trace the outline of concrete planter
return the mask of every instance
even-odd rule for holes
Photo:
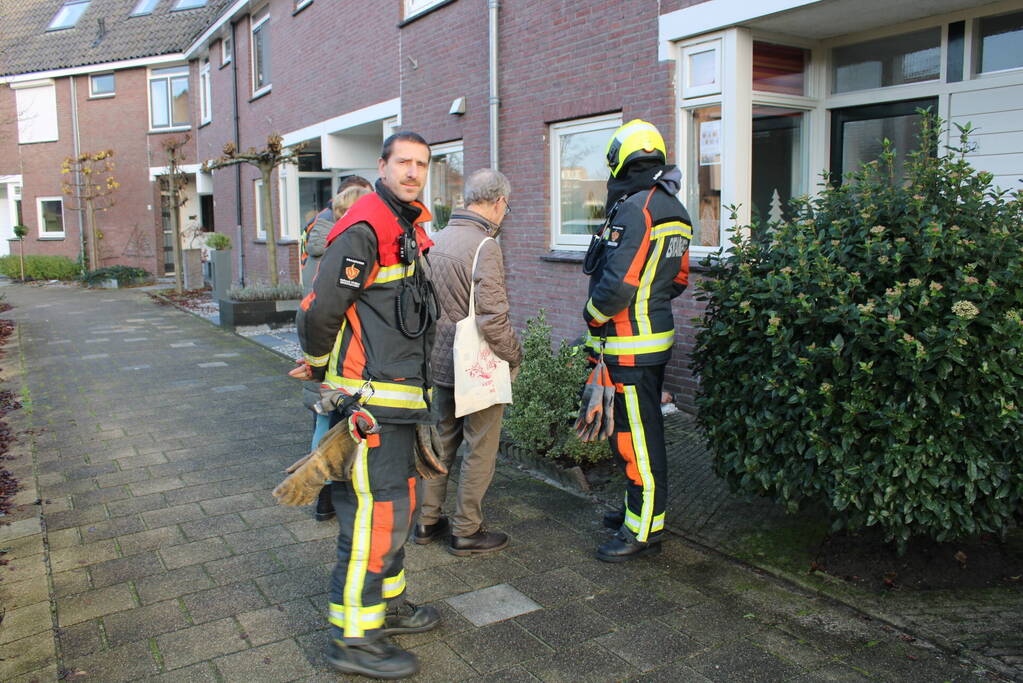
[[[591,490],[591,486],[582,468],[577,465],[566,468],[550,459],[523,448],[509,441],[502,440],[499,452],[507,459],[534,473],[541,475],[565,488],[574,489],[588,494]]]
[[[213,299],[219,301],[227,298],[227,292],[231,285],[233,277],[232,268],[232,252],[229,248],[228,250],[211,250],[209,254],[212,275],[213,289]]]
[[[275,327],[293,323],[300,300],[262,301],[236,301],[228,299],[219,299],[220,317],[220,326],[232,330],[237,326],[244,325],[260,325],[264,324]]]

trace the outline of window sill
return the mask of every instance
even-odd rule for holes
[[[170,127],[155,129],[150,129],[148,132],[149,135],[158,134],[180,132],[191,130],[192,126],[190,124],[185,126],[180,126]]]
[[[91,95],[86,99],[89,100],[109,99],[115,97],[117,93],[110,93],[108,94]]]
[[[65,235],[49,235],[47,236],[42,236],[38,237],[38,241],[62,241],[66,239]]]
[[[399,29],[441,8],[454,2],[456,0],[443,0],[430,7],[420,11],[413,15],[401,21],[398,26]]]
[[[212,119],[210,120],[201,122],[198,127],[198,129],[201,129],[211,124],[212,123]]]
[[[229,59],[226,61],[221,61],[223,62],[219,65],[218,69],[222,69],[228,66],[232,63],[233,59]]]
[[[296,7],[292,12],[292,16],[296,16],[312,4],[312,0],[308,0],[303,2]]]
[[[286,246],[296,244],[298,244],[298,240],[295,238],[281,238],[276,241],[276,246]],[[265,245],[268,241],[263,237],[258,237],[252,241],[256,244]]]
[[[272,86],[268,86],[263,89],[254,93],[253,93],[252,97],[248,100],[250,103],[267,95],[272,91]]]
[[[549,262],[562,263],[583,263],[585,256],[585,251],[571,251],[562,249],[558,249],[549,252],[540,256],[540,260]]]

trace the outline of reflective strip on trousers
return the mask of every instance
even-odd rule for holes
[[[365,631],[368,627],[364,625],[363,614],[376,614],[376,609],[380,607],[380,619],[382,623],[384,604],[363,607],[362,603],[363,588],[371,552],[371,541],[373,502],[368,473],[367,455],[369,449],[365,439],[357,447],[351,478],[351,484],[358,501],[353,525],[351,550],[346,578],[344,594],[344,606],[342,623],[337,625],[342,628],[344,637],[349,638],[363,637]]]
[[[640,542],[646,542],[653,529],[654,515],[655,482],[650,467],[650,458],[647,446],[645,430],[640,410],[638,394],[635,386],[624,385],[623,390],[626,406],[626,410],[632,438],[637,468],[643,485],[642,500],[642,506],[636,530],[629,526]]]
[[[392,599],[400,595],[405,591],[406,587],[405,573],[403,569],[400,573],[393,577],[385,578],[382,583],[382,597],[386,600]]]
[[[344,630],[348,637],[349,622],[357,624],[360,632],[382,628],[384,624],[386,607],[385,603],[363,608],[348,607],[330,602],[328,616],[330,623]]]

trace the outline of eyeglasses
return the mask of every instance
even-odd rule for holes
[[[506,206],[505,207],[504,216],[508,216],[511,212],[510,205],[507,198],[506,197],[502,197],[503,198]]]

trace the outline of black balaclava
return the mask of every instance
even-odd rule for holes
[[[619,173],[618,177],[610,176],[607,182],[607,199],[604,212],[609,212],[616,202],[621,198],[653,187],[658,177],[669,171],[672,167],[654,159],[639,159],[627,164]]]

